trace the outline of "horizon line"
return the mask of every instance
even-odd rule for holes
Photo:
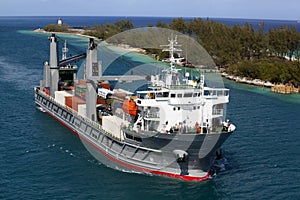
[[[296,19],[289,19],[269,18],[253,18],[233,17],[222,17],[196,16],[151,16],[131,15],[88,15],[0,15],[1,18],[10,17],[121,17],[128,18],[132,17],[149,18],[172,18],[177,19],[175,18],[191,19],[195,19],[199,18],[204,19],[222,19],[241,20],[263,20],[286,21],[299,21]]]

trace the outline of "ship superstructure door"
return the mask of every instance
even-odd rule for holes
[[[160,109],[157,107],[148,106],[143,108],[144,118],[144,124],[145,130],[150,131],[156,131],[158,128],[160,124],[160,117],[159,113]]]

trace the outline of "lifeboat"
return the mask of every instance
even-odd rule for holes
[[[123,103],[123,104],[122,108],[124,112],[133,116],[136,116],[137,115],[138,107],[134,101],[132,100],[125,100]]]

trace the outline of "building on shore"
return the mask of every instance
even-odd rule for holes
[[[58,25],[62,25],[63,23],[62,22],[62,18],[58,18],[57,23]]]

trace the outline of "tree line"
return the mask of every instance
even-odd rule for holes
[[[292,82],[297,85],[300,81],[300,66],[299,62],[300,56],[300,33],[297,32],[296,27],[292,27],[284,26],[270,29],[267,31],[264,30],[264,23],[262,22],[256,30],[251,24],[246,23],[242,26],[238,25],[230,26],[209,19],[195,18],[187,21],[182,18],[175,18],[169,24],[158,20],[156,27],[166,28],[175,30],[192,37],[204,47],[214,60],[217,66],[223,68],[230,74],[256,79],[256,78],[273,82]],[[111,24],[106,24],[85,28],[85,34],[97,37],[104,40],[118,33],[135,28],[131,20],[121,20]],[[299,60],[293,62],[287,59],[286,56],[291,59]],[[154,25],[150,24],[147,26],[151,27]]]
[[[256,79],[266,80],[275,83],[285,83],[290,82],[298,86],[300,82],[300,65],[299,61],[300,57],[300,35],[294,26],[284,26],[270,29],[267,31],[264,30],[264,23],[261,23],[256,31],[251,24],[246,23],[242,26],[236,25],[232,26],[228,26],[218,22],[210,20],[204,20],[199,18],[186,22],[183,18],[178,18],[173,20],[170,24],[159,22],[157,25],[161,27],[170,28],[192,36],[204,47],[213,58],[217,66],[223,67],[229,74]]]

